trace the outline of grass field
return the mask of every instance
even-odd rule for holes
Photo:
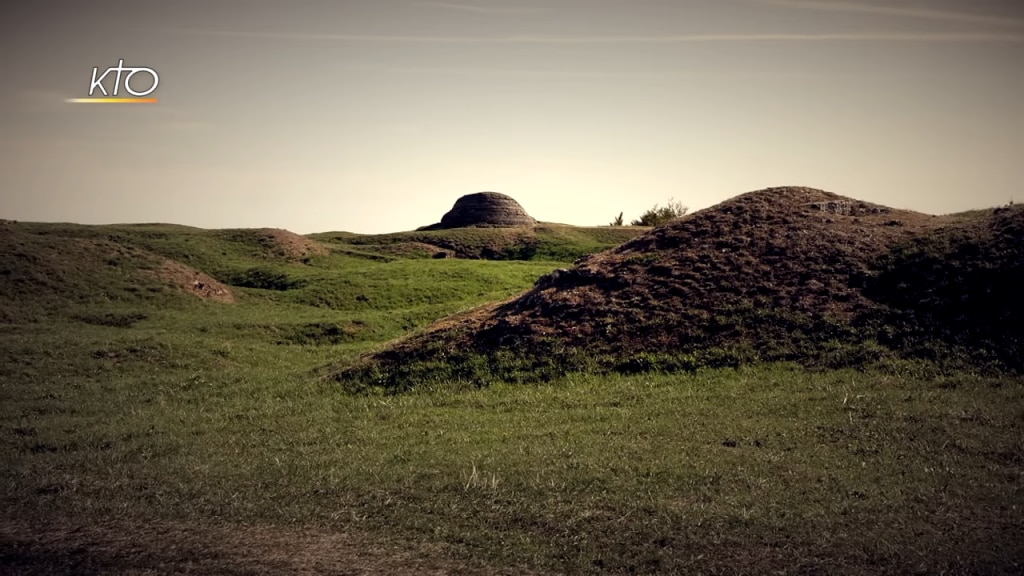
[[[231,235],[167,226],[86,227],[19,224],[4,237],[0,350],[0,487],[5,513],[0,530],[0,572],[15,574],[148,573],[354,573],[1017,574],[1024,569],[1024,379],[933,374],[925,363],[893,364],[886,372],[808,371],[784,364],[668,375],[565,376],[549,384],[502,384],[459,392],[423,389],[400,395],[350,395],[321,374],[324,366],[340,363],[452,312],[513,295],[566,260],[490,261],[372,258],[338,250],[297,263],[278,259]],[[175,258],[231,285],[238,302],[224,305],[175,292],[144,275],[154,258]]]
[[[638,226],[610,227],[580,227],[549,223],[543,223],[531,229],[474,228],[425,231],[415,231],[373,235],[360,235],[333,232],[313,234],[309,237],[348,248],[353,251],[364,251],[388,254],[404,245],[414,244],[434,246],[449,251],[463,258],[485,258],[495,260],[529,260],[570,262],[582,256],[610,248],[637,236],[651,228]]]

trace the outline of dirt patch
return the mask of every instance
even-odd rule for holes
[[[179,262],[171,260],[164,260],[157,271],[159,279],[180,290],[194,295],[205,300],[223,303],[235,303],[235,298],[229,287],[209,276],[193,269]]]
[[[10,576],[45,575],[57,576],[89,574],[136,575],[164,574],[223,575],[227,576],[284,574],[305,575],[321,574],[344,575],[397,574],[511,574],[520,572],[456,561],[446,556],[441,548],[407,544],[400,547],[366,535],[307,529],[289,529],[259,525],[194,524],[138,521],[96,522],[86,525],[68,522],[19,521],[0,519],[0,572]]]

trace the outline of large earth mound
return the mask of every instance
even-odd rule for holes
[[[337,378],[358,387],[370,384],[401,390],[426,380],[469,380],[543,378],[576,369],[621,370],[676,369],[760,360],[789,360],[837,365],[863,364],[891,354],[932,357],[954,351],[960,357],[1021,369],[1020,344],[1024,337],[1024,305],[1012,293],[1024,280],[1024,210],[1014,207],[958,216],[934,216],[867,203],[817,189],[784,186],[751,192],[672,222],[613,249],[578,260],[573,267],[540,278],[534,288],[516,298],[451,317],[335,373]]]
[[[444,215],[439,223],[423,227],[418,230],[437,230],[457,228],[482,227],[513,227],[532,226],[538,224],[522,207],[517,201],[509,196],[495,192],[480,192],[463,196],[456,201],[452,209]]]

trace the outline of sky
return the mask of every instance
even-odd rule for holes
[[[539,221],[605,226],[622,211],[627,222],[654,205],[677,200],[694,212],[750,190],[787,185],[809,186],[888,206],[941,214],[1024,201],[1024,2],[1017,0],[317,0],[45,0],[2,3],[0,19],[0,219],[85,223],[165,222],[208,228],[276,227],[304,233],[342,230],[361,233],[397,232],[435,223],[461,195],[487,190],[509,194]],[[152,104],[71,104],[66,99],[88,97],[95,66],[101,73],[121,60],[126,67],[151,67],[159,77]],[[144,72],[132,79],[132,88],[141,93],[149,82]],[[103,84],[112,91],[113,72]]]

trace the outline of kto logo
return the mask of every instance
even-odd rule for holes
[[[98,66],[93,68],[92,77],[88,98],[71,98],[66,101],[76,103],[157,103],[157,98],[147,97],[157,89],[159,82],[159,76],[154,69],[146,67],[124,67],[124,60],[120,59],[117,66],[108,68],[100,75]],[[111,73],[115,72],[112,89],[109,93],[103,82]],[[124,91],[132,97],[119,97],[118,93],[123,84]],[[135,78],[135,86],[132,85],[133,79],[139,73],[150,78]],[[122,74],[126,72],[123,78],[122,84]],[[140,86],[140,82],[146,86]]]

